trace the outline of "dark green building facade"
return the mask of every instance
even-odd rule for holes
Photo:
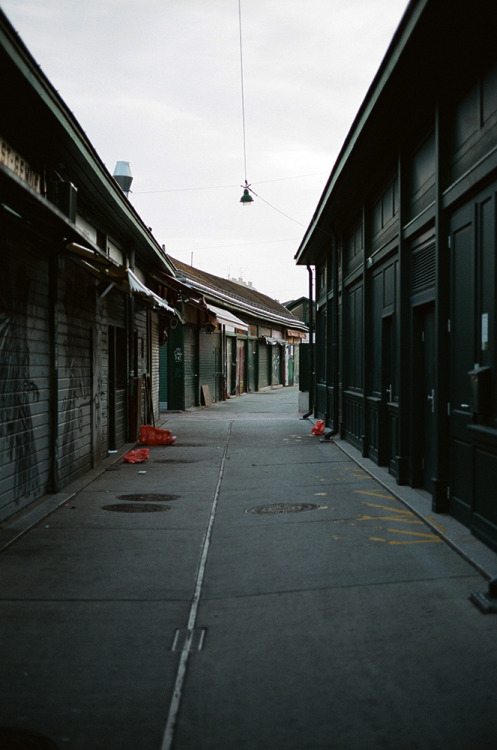
[[[493,30],[494,4],[485,0],[444,4],[431,0],[414,0],[409,5],[341,151],[296,257],[315,278],[316,324],[315,357],[316,368],[315,413],[370,459],[385,467],[400,483],[419,488],[431,494],[434,512],[451,512],[489,545],[497,549],[497,367],[496,354],[497,50]]]

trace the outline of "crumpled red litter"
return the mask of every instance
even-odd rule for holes
[[[323,435],[325,431],[325,425],[323,420],[317,420],[313,427],[312,426],[311,434],[314,435]]]
[[[129,463],[133,464],[137,463],[141,463],[148,460],[150,451],[146,448],[139,449],[134,449],[130,451],[123,456],[123,461]]]
[[[174,443],[176,439],[169,430],[165,430],[148,425],[143,425],[140,428],[139,442],[148,445],[170,445]]]

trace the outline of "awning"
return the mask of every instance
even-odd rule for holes
[[[164,299],[160,297],[142,283],[130,268],[127,269],[128,277],[128,281],[131,291],[136,295],[145,297],[147,301],[153,301],[154,306],[161,308],[161,310],[169,313],[169,314],[179,318],[183,322],[182,318],[177,310],[169,305]]]
[[[298,331],[293,329],[287,329],[287,335],[288,337],[301,338],[306,338],[307,333],[302,331]]]
[[[248,331],[248,325],[230,312],[212,305],[208,305],[208,310],[213,313],[214,313],[219,323],[223,325],[227,325],[233,328],[239,329],[244,331]]]
[[[259,337],[261,342],[265,343],[270,346],[277,346],[275,345],[285,346],[287,342],[285,340],[281,339],[277,339],[263,335]]]

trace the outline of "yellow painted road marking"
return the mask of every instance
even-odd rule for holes
[[[401,534],[405,534],[411,536],[421,537],[427,539],[434,539],[437,541],[441,541],[439,537],[430,532],[426,533],[422,533],[416,532],[400,529],[387,529],[388,532]]]
[[[372,516],[364,515],[357,518],[356,520],[360,521],[367,520],[380,520],[399,521],[403,523],[414,524],[418,525],[423,522],[414,518],[400,518],[396,516]]]
[[[371,503],[364,501],[363,504],[372,507],[390,511],[404,515],[408,515],[413,516],[414,514],[410,510],[404,509],[393,508],[391,507],[373,503]],[[388,498],[391,499],[393,498]]]
[[[429,539],[417,540],[395,541],[389,541],[388,544],[392,546],[402,546],[415,544],[434,543],[443,541],[438,537],[434,536],[433,538]]]
[[[357,491],[353,491],[357,494],[363,494],[371,496],[379,497],[389,499],[394,499],[392,495],[390,494],[384,494],[371,491],[363,491],[355,490]]]

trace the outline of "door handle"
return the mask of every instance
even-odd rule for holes
[[[428,395],[427,398],[430,402],[431,400],[431,408],[433,414],[435,410],[434,408],[435,392],[435,391],[436,390],[432,389],[431,394]]]
[[[386,388],[386,393],[388,397],[388,401],[390,402],[392,401],[392,397],[393,389],[391,384],[390,386]]]

